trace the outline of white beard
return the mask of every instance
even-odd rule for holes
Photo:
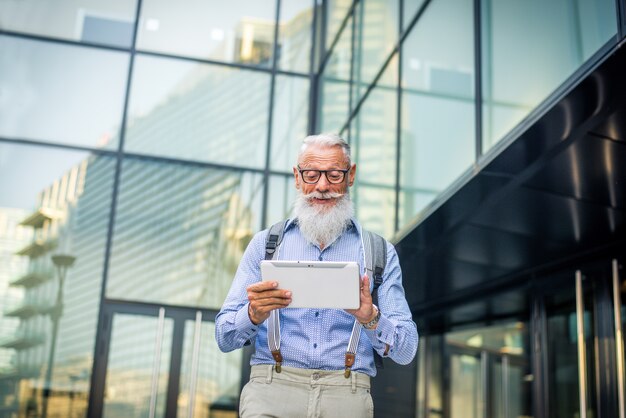
[[[298,189],[296,199],[294,205],[294,214],[297,219],[300,230],[305,238],[309,243],[323,247],[328,247],[347,229],[354,214],[353,202],[350,199],[348,191],[344,194],[334,193],[321,193],[315,192],[305,195]],[[330,208],[310,202],[312,198],[337,198],[336,203]]]

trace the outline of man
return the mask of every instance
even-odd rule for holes
[[[365,273],[364,254],[361,227],[353,217],[353,206],[348,194],[356,176],[356,165],[351,163],[349,145],[337,135],[320,134],[305,138],[293,171],[297,193],[293,218],[287,221],[277,259],[294,260],[357,261],[361,267],[362,281],[359,308],[355,310],[311,309],[288,308],[292,298],[289,289],[279,289],[276,282],[261,282],[260,263],[265,257],[266,230],[256,234],[246,249],[226,300],[216,319],[216,339],[221,350],[227,353],[254,341],[256,350],[251,359],[251,378],[242,391],[240,402],[240,416],[245,417],[373,417],[373,406],[370,391],[370,378],[376,375],[373,351],[400,364],[409,364],[416,354],[418,336],[404,294],[398,257],[392,245],[387,242],[387,261],[382,282],[378,291],[380,309],[373,305],[371,295],[372,283]],[[277,365],[268,345],[268,328],[271,311],[279,310],[281,367]],[[362,325],[351,373],[344,373],[344,361],[355,320]]]

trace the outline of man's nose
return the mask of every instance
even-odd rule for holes
[[[321,175],[317,183],[316,184],[316,190],[320,192],[326,192],[329,190],[330,184],[327,179],[325,173],[321,173]]]

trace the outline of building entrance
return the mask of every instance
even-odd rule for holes
[[[102,345],[103,349],[97,360],[94,397],[91,403],[92,408],[90,416],[139,418],[184,417],[236,417],[235,406],[237,400],[223,395],[223,389],[219,389],[218,383],[224,380],[219,375],[220,367],[208,369],[215,359],[210,358],[215,352],[206,348],[214,339],[214,313],[207,311],[173,307],[116,303],[106,307],[106,328],[101,336],[107,343]],[[232,393],[238,393],[239,378],[235,378]],[[232,359],[222,357],[222,363],[226,363]],[[219,391],[222,396],[215,394]]]
[[[527,281],[524,287],[493,295],[448,310],[443,318],[449,323],[447,330],[422,337],[418,354],[417,418],[529,418],[626,418],[624,411],[624,389],[626,381],[624,367],[624,325],[626,313],[626,282],[619,260],[604,259],[579,265]]]

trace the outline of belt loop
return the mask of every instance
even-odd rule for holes
[[[356,383],[357,377],[355,372],[352,372],[350,378],[351,376],[351,390],[353,394],[356,393]]]
[[[267,370],[266,380],[266,384],[271,384],[273,376],[273,372],[274,368],[272,365],[268,365]]]

